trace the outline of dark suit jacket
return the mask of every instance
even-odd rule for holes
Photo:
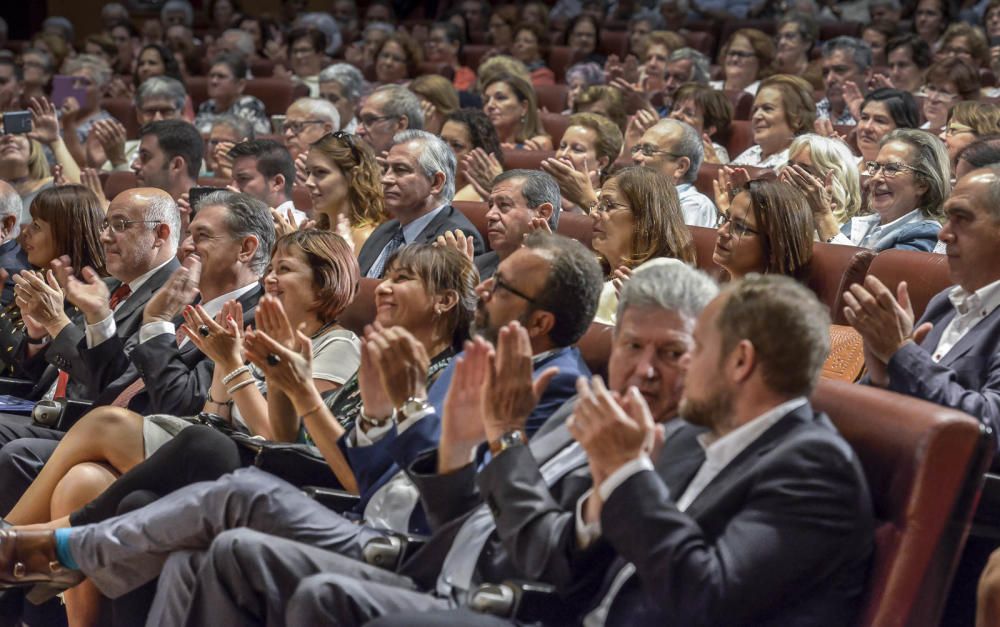
[[[930,321],[934,326],[920,346],[909,342],[893,355],[888,364],[889,389],[897,392],[958,409],[978,418],[996,432],[1000,429],[1000,307],[977,324],[936,364],[931,357],[945,329],[957,313],[947,295],[950,288],[932,298],[917,325]]]
[[[411,243],[433,243],[440,234],[460,228],[465,234],[473,236],[474,240],[474,255],[481,255],[485,249],[484,240],[473,224],[458,210],[448,204],[428,224]],[[380,254],[396,232],[399,226],[399,221],[394,219],[382,224],[374,230],[358,253],[361,275],[365,276]]]
[[[134,381],[141,377],[146,385],[145,389],[132,399],[128,408],[141,414],[162,413],[181,416],[195,415],[202,410],[210,387],[214,364],[189,341],[179,348],[175,337],[164,334],[139,344],[137,332],[128,342],[117,335],[92,348],[87,348],[84,341],[78,345],[83,362],[93,371],[95,380],[101,382],[102,391],[94,404],[109,404]],[[253,324],[255,308],[262,292],[258,284],[238,299],[243,308],[245,324]],[[183,324],[183,318],[174,321],[178,325]]]
[[[85,332],[85,319],[78,324],[72,324],[64,328],[45,349],[29,360],[26,356],[27,343],[23,341],[16,351],[19,356],[19,364],[24,372],[29,373],[32,379],[38,381],[39,396],[50,387],[56,378],[60,369],[69,373],[70,381],[67,391],[67,397],[76,400],[93,400],[103,391],[93,376],[94,372],[81,357],[79,349],[81,344],[86,345]],[[151,297],[166,281],[180,264],[173,258],[169,263],[155,273],[133,294],[128,297],[114,313],[117,336],[126,341],[138,332],[144,307]],[[121,285],[120,281],[113,279],[104,279],[111,293]]]
[[[474,262],[480,274],[480,279],[484,280],[493,276],[497,269],[500,262],[498,254],[494,251],[490,251],[474,258]]]
[[[14,287],[13,276],[21,271],[31,267],[26,255],[19,245],[16,238],[3,243],[0,247],[0,268],[2,268],[8,273],[8,277],[3,286],[2,295],[0,298],[0,306],[5,307],[13,302],[14,298]]]

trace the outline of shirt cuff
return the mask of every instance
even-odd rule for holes
[[[111,338],[117,332],[116,324],[112,312],[104,319],[92,325],[87,323],[85,330],[86,343],[88,348],[92,348]]]
[[[435,410],[429,407],[415,414],[402,422],[397,422],[397,429],[399,434],[401,434],[427,416],[433,414]],[[398,412],[394,412],[393,420],[397,420],[400,417]]]
[[[841,232],[839,232],[828,242],[834,244],[852,246],[856,245],[846,236]]]
[[[583,513],[588,499],[595,495],[592,487],[584,493],[578,500],[576,506],[576,524],[575,528],[578,547],[582,549],[586,549],[601,536],[601,525],[599,520],[589,523],[585,522]]]
[[[653,464],[645,453],[638,457],[626,463],[604,480],[600,485],[598,489],[599,496],[605,504],[613,492],[630,477],[643,471],[650,471],[654,470]]]
[[[371,446],[380,440],[387,434],[388,434],[394,425],[393,421],[389,420],[381,426],[372,427],[365,431],[356,426],[352,431],[353,437],[348,438],[348,444],[357,447]]]
[[[168,334],[172,336],[176,336],[176,330],[175,325],[171,322],[158,321],[144,324],[140,327],[139,334],[139,343],[142,344],[159,335]]]

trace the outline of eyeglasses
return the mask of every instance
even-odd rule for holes
[[[906,164],[895,162],[885,163],[881,163],[874,161],[868,161],[865,165],[865,171],[868,176],[875,176],[881,170],[884,177],[889,178],[896,177],[904,171],[921,172],[918,168],[913,167]]]
[[[733,218],[729,212],[724,212],[719,214],[716,225],[717,229],[729,224],[730,234],[737,239],[741,238],[747,234],[758,235],[760,232],[752,228],[741,219]]]
[[[294,135],[299,135],[305,128],[308,124],[323,124],[327,121],[321,120],[288,121],[286,120],[283,126],[283,129],[290,132]]]
[[[659,149],[653,145],[644,143],[645,144],[636,144],[631,149],[631,154],[634,156],[640,152],[646,157],[653,157],[660,154],[666,155],[675,159],[683,156],[669,151]]]
[[[955,101],[959,96],[955,94],[952,94],[932,86],[925,86],[924,93],[928,100],[935,100],[942,103],[949,103]]]
[[[609,197],[605,197],[598,200],[598,202],[593,206],[593,211],[603,213],[608,213],[616,209],[620,209],[630,211],[631,207],[627,204],[614,202]]]
[[[331,137],[344,143],[348,147],[351,152],[352,157],[355,163],[360,164],[361,160],[361,157],[354,139],[354,136],[348,133],[341,131],[336,131],[323,137]]]
[[[366,128],[370,128],[374,125],[380,122],[392,119],[396,119],[401,116],[391,115],[386,115],[382,116],[367,116],[359,118],[358,123]]]
[[[730,57],[740,59],[748,59],[755,58],[757,55],[753,52],[749,52],[734,50],[729,50],[726,55],[727,59]]]
[[[101,229],[102,232],[110,228],[114,233],[123,233],[133,224],[160,224],[160,221],[152,220],[130,220],[122,218],[117,218],[110,220],[106,219],[102,222]]]
[[[493,282],[491,286],[490,295],[495,295],[498,289],[503,289],[510,293],[523,299],[529,303],[534,305],[538,305],[536,300],[517,289],[513,287],[508,283],[498,274],[494,274],[492,278]]]

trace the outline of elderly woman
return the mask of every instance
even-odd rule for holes
[[[455,185],[456,191],[453,201],[483,201],[488,198],[492,181],[503,169],[503,154],[495,129],[489,119],[480,109],[464,108],[450,114],[442,127],[440,136],[455,154],[457,164]]]
[[[921,128],[935,131],[945,127],[948,111],[955,103],[962,101],[978,100],[981,95],[981,85],[978,69],[960,58],[950,58],[935,63],[928,69],[923,93],[925,97],[923,111],[926,122]]]
[[[655,258],[666,257],[693,265],[696,260],[694,244],[690,232],[684,223],[676,190],[667,176],[656,170],[640,166],[629,166],[607,179],[601,189],[600,199],[590,215],[593,221],[592,247],[598,254],[607,278],[595,321],[613,325],[617,301],[613,279],[627,277],[630,271]]]
[[[552,70],[547,67],[545,61],[547,34],[541,24],[530,22],[521,22],[514,30],[514,37],[511,52],[512,57],[523,63],[529,72],[532,85],[553,85],[555,81],[555,76]]]
[[[288,36],[288,60],[293,80],[308,87],[310,97],[317,97],[319,93],[319,74],[326,63],[325,52],[328,44],[327,37],[319,30],[308,28],[295,28]]]
[[[474,70],[460,64],[460,57],[465,41],[465,35],[456,25],[450,22],[437,22],[432,27],[425,43],[426,59],[431,62],[445,64],[454,69],[453,87],[459,91],[470,91],[476,83],[476,75]]]
[[[934,57],[938,61],[950,58],[961,58],[975,67],[988,67],[989,61],[989,51],[986,39],[981,30],[966,23],[962,22],[949,25],[941,39],[941,44]]]
[[[818,236],[823,241],[828,241],[838,234],[842,225],[860,212],[862,203],[859,171],[855,163],[855,158],[848,147],[840,140],[807,133],[795,139],[789,149],[789,160],[779,173],[779,179],[795,186],[805,195],[812,210]]]
[[[933,56],[930,46],[916,35],[906,34],[891,39],[886,46],[886,53],[889,69],[888,81],[886,85],[913,94],[917,93],[923,85],[926,71],[933,62]]]
[[[386,84],[401,83],[416,76],[418,66],[423,60],[423,56],[419,46],[414,40],[404,33],[394,33],[385,40],[377,50],[375,56],[375,73],[376,83],[382,85]]]
[[[726,148],[716,141],[728,135],[733,114],[732,103],[726,95],[705,85],[690,83],[682,86],[675,92],[673,107],[669,117],[685,122],[694,128],[703,139],[703,143],[706,163],[728,164],[731,159]]]
[[[779,274],[805,281],[813,253],[813,218],[808,201],[798,188],[783,181],[751,181],[735,193],[727,208],[720,213],[717,230],[717,237],[712,260],[725,271],[725,279],[738,280],[751,273]]]
[[[459,96],[452,82],[439,75],[426,75],[415,78],[409,85],[408,89],[419,97],[424,119],[423,129],[434,134],[439,134],[447,116],[459,109]]]
[[[592,16],[585,13],[576,17],[570,24],[565,37],[565,43],[571,50],[573,60],[577,62],[591,62],[603,66],[606,61],[606,57],[597,51],[597,46],[600,40],[600,22]]]
[[[969,101],[956,104],[949,110],[946,126],[939,136],[945,143],[952,167],[952,172],[956,172],[958,156],[964,148],[984,136],[1000,133],[1000,107],[993,103]]]
[[[483,110],[493,124],[502,143],[516,149],[539,150],[552,150],[551,137],[545,133],[539,120],[536,95],[533,86],[515,75],[497,75],[483,87]]]
[[[866,163],[876,159],[883,137],[890,132],[898,128],[917,128],[919,124],[919,110],[915,100],[909,92],[888,88],[881,88],[868,93],[862,103],[856,131],[856,142],[861,155],[860,168],[864,168]]]
[[[874,213],[852,218],[831,241],[835,243],[855,245],[878,251],[894,248],[929,252],[935,248],[943,205],[951,190],[949,157],[942,142],[930,133],[915,129],[897,129],[884,137],[876,160],[867,163],[866,172],[870,178],[867,183],[869,209]]]
[[[751,114],[751,122],[754,145],[732,160],[732,165],[743,165],[768,168],[776,168],[784,164],[788,157],[788,148],[795,137],[812,129],[816,118],[816,111],[811,87],[803,78],[787,75],[777,75],[761,82],[755,98]]]
[[[798,13],[789,13],[779,21],[776,37],[776,52],[772,68],[774,73],[800,76],[809,82],[815,90],[821,90],[825,88],[823,80],[821,63],[817,60],[810,60],[810,53],[819,37],[819,28],[817,22],[810,16]]]
[[[337,63],[324,68],[319,77],[319,97],[328,101],[337,108],[340,118],[340,130],[349,133],[354,133],[357,128],[356,112],[360,103],[364,83],[364,79],[360,71],[352,65],[345,63]]]
[[[247,120],[252,126],[256,133],[265,134],[270,133],[271,127],[263,102],[256,97],[243,94],[246,82],[247,64],[242,58],[233,54],[222,54],[213,59],[208,78],[208,91],[209,99],[200,104],[194,123],[201,133],[206,134],[210,132],[216,120],[223,115],[230,115]]]
[[[77,79],[76,83],[84,88],[83,102],[73,101],[63,105],[61,122],[66,132],[73,131],[80,145],[84,144],[94,123],[100,120],[112,119],[111,115],[100,107],[101,96],[111,78],[111,69],[101,58],[90,55],[79,55],[67,61],[63,71]],[[74,145],[70,141],[71,151]]]
[[[232,179],[232,159],[229,155],[229,151],[238,143],[256,138],[253,127],[248,120],[228,114],[224,114],[215,118],[204,148],[203,168],[201,176],[212,176],[216,178]]]
[[[715,89],[731,91],[746,91],[752,94],[756,94],[762,78],[768,73],[775,56],[774,45],[771,39],[759,30],[747,28],[735,31],[721,49],[719,55],[719,63],[723,68],[724,80],[710,82],[710,86]]]
[[[624,138],[617,126],[606,117],[591,113],[579,113],[571,116],[554,158],[545,159],[541,164],[541,169],[553,177],[559,185],[562,198],[562,210],[586,214],[598,201],[595,190],[600,189],[610,167],[621,153]]]
[[[563,114],[567,115],[572,112],[575,100],[579,97],[583,90],[593,85],[605,85],[605,76],[603,68],[593,63],[577,63],[569,68],[566,72],[566,83],[569,89],[567,93],[567,107]]]

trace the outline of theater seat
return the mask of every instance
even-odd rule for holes
[[[362,277],[359,284],[358,292],[352,301],[337,318],[339,324],[361,337],[365,326],[374,322],[376,312],[374,298],[375,289],[381,280]]]
[[[188,93],[192,101],[193,107],[196,113],[201,103],[208,99],[207,84],[208,80],[206,76],[189,76],[185,82]]]
[[[564,115],[560,112],[544,112],[540,111],[539,114],[540,121],[545,131],[551,138],[553,148],[557,148],[565,132],[569,125],[569,116]]]
[[[747,92],[742,90],[724,90],[724,94],[728,97],[733,107],[733,120],[749,120],[750,118],[754,100],[754,96]]]
[[[946,256],[939,254],[890,249],[879,253],[871,263],[868,273],[878,278],[895,294],[899,283],[903,280],[907,281],[908,289],[915,316],[919,318],[932,297],[952,284]]]
[[[504,149],[503,154],[505,170],[521,169],[540,170],[540,163],[545,159],[555,157],[555,151],[517,150]]]
[[[593,220],[589,215],[565,213],[564,211],[560,216],[557,233],[577,240],[592,249],[593,226]]]
[[[488,210],[488,206],[486,202],[466,201],[456,201],[451,204],[458,210],[472,223],[483,237],[486,249],[489,250],[489,243],[486,236],[487,230],[487,221],[486,214]]]
[[[139,125],[135,113],[135,106],[133,100],[128,98],[105,98],[101,100],[100,106],[117,120],[122,123],[126,131],[126,140],[132,140],[139,139]]]
[[[312,197],[308,189],[300,185],[293,186],[293,192],[292,197],[295,208],[305,212],[310,213],[313,208]]]
[[[247,81],[244,91],[245,94],[255,96],[263,102],[268,116],[275,115],[283,115],[294,100],[309,95],[308,87],[303,84],[298,84],[281,78],[256,78]]]
[[[821,380],[811,399],[815,408],[828,414],[838,430],[852,446],[860,459],[871,491],[876,521],[875,554],[862,612],[856,624],[862,627],[889,625],[936,626],[970,526],[971,517],[993,449],[989,429],[962,412],[871,387],[836,381]]]
[[[613,327],[602,323],[592,323],[584,335],[577,344],[583,359],[592,373],[607,378],[607,368],[612,346]]]
[[[564,83],[566,70],[572,65],[574,54],[572,49],[567,46],[550,46],[547,61],[547,67],[552,70],[555,75],[555,81],[557,84]]]
[[[461,55],[463,65],[469,67],[475,71],[477,71],[482,58],[493,46],[482,44],[468,44],[463,47]]]
[[[273,74],[275,63],[268,59],[257,59],[250,62],[250,74],[255,78],[271,77]]]
[[[720,272],[721,268],[712,260],[717,234],[715,229],[695,226],[689,226],[695,247],[696,255],[696,264],[698,268],[714,275]]]
[[[734,119],[731,124],[729,137],[726,146],[731,159],[735,159],[743,152],[754,144],[750,122],[746,120],[738,120]]]
[[[626,54],[628,50],[629,37],[627,32],[622,30],[611,30],[605,26],[600,33],[600,40],[597,47],[599,52],[607,56],[614,54],[624,60]]]
[[[540,85],[535,87],[537,98],[537,102],[540,113],[542,109],[547,109],[549,113],[561,114],[567,107],[567,103],[568,87],[562,83],[557,85]]]
[[[808,278],[806,284],[829,309],[831,319],[834,324],[848,324],[843,314],[843,292],[853,283],[863,281],[875,257],[874,252],[861,248],[816,242],[813,248],[813,257]]]

